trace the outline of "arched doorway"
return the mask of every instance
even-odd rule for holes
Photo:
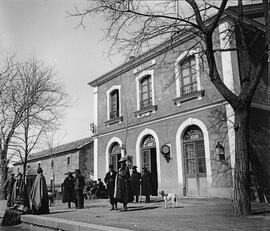
[[[207,196],[207,178],[206,167],[205,154],[204,139],[203,134],[200,128],[195,125],[191,125],[184,131],[183,136],[183,152],[185,179],[184,194],[187,196]]]
[[[121,147],[119,143],[118,142],[114,142],[111,146],[109,150],[109,164],[112,164],[115,171],[119,171],[118,170],[120,166],[119,165],[119,161],[121,157]]]
[[[158,187],[158,181],[157,166],[157,162],[156,143],[154,138],[152,135],[148,135],[143,138],[141,146],[141,155],[142,165],[141,163],[142,168],[145,167],[151,172],[152,178],[152,195],[156,196],[158,195],[157,191]]]

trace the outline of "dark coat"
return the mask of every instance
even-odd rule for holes
[[[152,184],[151,173],[148,171],[147,171],[143,173],[142,178],[142,195],[149,196],[147,195],[151,195],[152,191]]]
[[[69,177],[70,176],[67,176],[64,181],[63,184],[63,188],[64,192],[63,197],[63,203],[68,202],[74,202],[75,200],[75,188],[74,190],[75,184],[75,180],[73,176]]]
[[[32,212],[35,214],[48,214],[49,212],[49,207],[48,190],[45,178],[42,173],[39,173],[35,179],[34,183],[32,187],[31,194],[32,208]]]
[[[131,177],[132,193],[135,196],[139,196],[140,194],[140,187],[141,181],[140,183],[141,179],[141,173],[140,173],[136,171],[137,172],[132,172]]]
[[[30,205],[27,190],[27,188],[23,180],[24,179],[17,179],[14,184],[13,187],[11,199],[11,205],[12,207],[15,203],[15,202],[19,196],[23,199],[23,202],[24,206],[30,209]]]
[[[108,172],[105,177],[104,180],[105,184],[106,182],[108,193],[110,198],[113,198],[115,185],[116,174],[118,174],[114,171],[111,172],[113,173]]]
[[[133,198],[131,186],[131,180],[129,170],[130,169],[126,166],[122,167],[124,168],[120,168],[116,176],[115,187],[114,196],[118,202],[120,202],[126,204],[133,201]]]
[[[13,189],[14,184],[16,180],[14,178],[10,178],[6,180],[3,186],[4,191],[8,194],[11,194]]]
[[[75,191],[83,191],[85,186],[85,180],[83,176],[81,175],[76,175],[75,178]]]

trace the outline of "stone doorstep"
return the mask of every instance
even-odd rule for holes
[[[132,231],[129,229],[101,225],[86,223],[75,221],[56,218],[34,215],[22,215],[20,220],[24,223],[43,227],[48,228],[59,230],[70,231]],[[4,212],[0,211],[0,218],[4,217]]]

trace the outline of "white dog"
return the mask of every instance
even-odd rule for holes
[[[177,207],[178,201],[178,196],[174,193],[167,193],[167,195],[164,191],[160,191],[159,193],[162,197],[164,200],[165,204],[165,208],[167,208],[167,202],[171,200],[172,202],[173,209],[175,207]]]

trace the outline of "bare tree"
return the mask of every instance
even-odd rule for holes
[[[214,1],[205,0],[165,1],[150,1],[138,0],[134,1],[112,0],[98,0],[96,1],[88,1],[89,5],[84,9],[77,8],[70,15],[80,17],[80,25],[84,26],[83,23],[87,15],[103,15],[108,23],[106,38],[113,42],[110,51],[115,47],[119,48],[128,55],[136,55],[140,53],[150,46],[155,45],[165,38],[169,39],[167,44],[172,44],[185,34],[192,34],[197,42],[194,46],[200,45],[200,48],[207,61],[208,69],[208,77],[216,88],[233,109],[235,116],[235,122],[234,126],[235,134],[235,161],[233,193],[233,207],[235,215],[249,215],[251,212],[250,197],[249,154],[249,131],[248,127],[251,102],[255,91],[267,64],[269,39],[267,31],[268,25],[268,1],[263,0],[265,12],[265,26],[251,35],[250,30],[250,26],[245,22],[243,0],[238,0],[237,9],[227,8],[228,0]],[[216,52],[235,51],[238,55],[240,69],[239,72],[241,85],[239,94],[236,94],[227,87],[224,83],[217,67]],[[222,21],[224,16],[228,19],[232,27],[227,30],[228,41],[231,42],[230,37],[235,35],[234,47],[216,48],[214,41],[215,32],[219,25]],[[262,44],[259,54],[255,59],[252,55],[256,44]],[[216,16],[210,17],[214,12]]]
[[[54,75],[53,68],[46,66],[36,58],[30,58],[26,61],[21,63],[17,62],[16,65],[16,77],[9,82],[10,86],[11,86],[5,94],[10,97],[0,98],[7,101],[3,106],[1,114],[2,119],[1,122],[2,128],[1,126],[2,137],[5,142],[5,146],[2,150],[2,157],[7,167],[8,153],[12,153],[12,156],[18,156],[23,163],[23,174],[25,178],[26,169],[28,158],[31,153],[42,140],[46,131],[57,129],[57,125],[63,114],[63,109],[67,103],[67,96],[62,87],[61,84],[53,79]],[[2,174],[2,180],[5,181],[5,172],[3,169]],[[18,107],[12,107],[12,105],[16,105]]]

